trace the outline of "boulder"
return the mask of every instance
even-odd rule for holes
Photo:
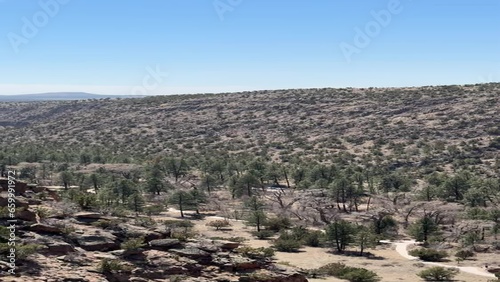
[[[100,219],[104,218],[104,215],[100,214],[101,213],[87,212],[79,212],[73,215],[78,222],[88,223],[92,223],[97,221]]]
[[[222,250],[231,251],[237,248],[242,244],[238,242],[226,241],[216,241],[216,245],[218,245]]]
[[[79,235],[76,239],[78,245],[83,249],[87,251],[106,251],[115,250],[119,249],[119,245],[117,242],[116,237],[111,234],[107,233],[102,233],[100,234],[92,234],[94,235],[87,234]]]
[[[36,223],[28,227],[28,230],[38,233],[61,234],[62,234],[62,230],[61,229],[57,227],[39,223]]]
[[[190,259],[195,259],[211,257],[211,254],[202,250],[193,247],[189,247],[189,248],[171,250],[172,253],[185,257],[192,258]]]
[[[42,186],[35,185],[31,185],[30,184],[29,189],[35,193],[40,193],[46,190],[46,187]]]
[[[119,230],[114,231],[114,234],[119,237],[125,237],[132,238],[143,237],[147,243],[153,240],[163,239],[167,237],[165,235],[160,233],[143,227],[131,225],[129,224],[124,224],[119,226]]]
[[[20,196],[16,196],[15,199],[15,204],[16,208],[28,208],[29,206],[29,202],[24,197]],[[0,207],[3,207],[8,206],[9,202],[8,200],[9,198],[8,193],[3,192],[0,196]]]
[[[187,247],[191,247],[196,248],[209,253],[215,253],[219,251],[220,249],[216,244],[210,241],[200,241],[202,242],[190,243],[186,244]]]
[[[43,202],[42,201],[38,199],[28,198],[27,201],[29,205],[39,205]]]
[[[72,245],[65,242],[51,242],[45,245],[47,247],[44,251],[46,254],[51,255],[64,255],[75,251],[74,247]]]
[[[28,186],[27,183],[20,181],[16,179],[14,187],[16,196],[17,195],[21,195],[25,193],[27,189]],[[7,191],[8,191],[9,187],[9,179],[7,178],[1,177],[0,180],[0,186],[2,189],[0,190]]]
[[[261,270],[257,272],[254,274],[256,275],[240,277],[239,281],[244,282],[259,282],[263,281],[270,282],[306,282],[309,280],[302,274],[296,273],[278,273],[272,272],[265,270]],[[265,280],[258,277],[266,277]]]
[[[16,218],[26,221],[36,222],[37,221],[36,217],[36,213],[32,211],[28,210],[18,210],[20,211],[16,211]]]
[[[148,243],[149,245],[152,249],[161,250],[168,250],[176,247],[180,247],[181,246],[181,242],[177,239],[160,239],[156,240],[153,240]]]

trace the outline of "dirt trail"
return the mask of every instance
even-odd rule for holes
[[[495,278],[494,274],[488,272],[482,268],[466,266],[453,266],[440,263],[432,262],[422,262],[423,264],[430,265],[445,267],[450,268],[456,268],[464,272],[476,275],[487,277]],[[410,260],[419,260],[419,258],[410,255],[408,251],[408,247],[416,243],[416,240],[407,240],[396,242],[392,242],[388,240],[381,240],[380,243],[388,243],[396,245],[396,252],[403,257]]]

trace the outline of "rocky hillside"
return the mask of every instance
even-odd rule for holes
[[[2,144],[7,144],[19,152],[36,151],[38,155],[30,156],[34,162],[43,157],[44,151],[57,150],[77,155],[83,151],[93,151],[110,161],[120,155],[133,156],[140,158],[162,153],[178,154],[211,151],[228,152],[234,154],[245,152],[271,155],[274,159],[286,161],[294,157],[310,156],[323,158],[337,154],[349,154],[359,160],[368,155],[381,155],[400,166],[417,167],[421,164],[438,164],[444,166],[458,160],[479,166],[487,172],[494,165],[500,132],[498,110],[500,106],[500,84],[483,84],[479,85],[408,88],[324,89],[285,90],[205,95],[179,96],[162,96],[139,99],[105,100],[88,100],[65,102],[10,103],[0,104],[0,124],[3,128]]]

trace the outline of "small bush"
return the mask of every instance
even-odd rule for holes
[[[40,219],[44,219],[49,217],[52,213],[49,209],[42,207],[37,207],[36,212],[40,218]]]
[[[206,224],[206,226],[208,226],[216,228],[216,230],[221,230],[219,229],[231,226],[231,224],[228,220],[224,220],[224,219],[222,220],[217,220],[211,221]]]
[[[347,280],[351,282],[375,282],[380,280],[377,275],[377,274],[372,271],[362,268],[349,268],[349,271],[346,273],[341,277],[339,278]]]
[[[456,274],[458,273],[458,269],[454,268],[436,267],[432,267],[419,272],[417,275],[426,281],[451,281]]]
[[[266,221],[265,226],[267,230],[270,230],[275,232],[279,232],[286,229],[290,228],[291,224],[290,219],[288,218],[282,217],[279,217],[275,218],[270,218]]]
[[[164,223],[167,228],[192,228],[194,225],[191,221],[187,220],[165,220]]]
[[[252,236],[253,235],[259,239],[261,240],[265,240],[271,237],[275,234],[273,231],[269,230],[260,230],[262,231],[258,231],[252,232]]]
[[[420,249],[415,249],[410,251],[409,254],[413,256],[418,257],[422,260],[424,261],[435,262],[441,261],[449,255],[444,251],[440,251],[431,249],[422,248],[418,248]]]
[[[16,259],[19,260],[24,260],[28,259],[31,255],[36,254],[38,250],[42,248],[42,246],[37,244],[16,244],[15,248],[16,252]],[[12,247],[10,246],[6,243],[1,243],[0,246],[0,254],[5,254],[9,253],[9,252]]]
[[[132,238],[126,241],[121,244],[121,249],[128,251],[136,250],[142,247],[144,242],[144,238],[140,237],[141,238]]]
[[[163,205],[158,204],[154,205],[147,206],[144,208],[144,212],[149,216],[154,215],[158,215],[165,210],[165,206]]]
[[[274,256],[274,250],[271,248],[263,248],[265,247],[258,248],[254,248],[246,246],[245,247],[241,247],[235,250],[238,253],[242,255],[253,259],[257,259],[270,258]]]
[[[116,229],[123,223],[121,220],[115,219],[109,220],[101,219],[97,221],[92,223],[93,226],[104,229]]]
[[[185,229],[175,230],[171,232],[170,238],[174,239],[178,239],[179,241],[186,242],[190,239],[191,239],[197,236],[197,233],[188,228]]]
[[[372,271],[362,268],[353,267],[349,267],[342,263],[330,263],[319,268],[311,271],[315,275],[323,275],[336,277],[340,279],[344,279],[353,282],[375,282],[380,280],[376,273]]]
[[[318,247],[322,245],[322,239],[324,236],[322,232],[320,231],[313,231],[309,233],[302,239],[304,245],[312,247]]]
[[[455,253],[455,257],[456,257],[462,260],[465,260],[474,256],[475,256],[475,253],[473,251],[469,250],[460,250]]]
[[[282,239],[278,238],[280,239],[275,240],[273,245],[276,250],[283,252],[296,252],[300,249],[301,245],[300,241],[295,240],[291,239]]]
[[[105,258],[99,263],[98,267],[98,271],[102,273],[109,273],[122,271],[129,270],[129,268],[124,265],[120,260],[110,259]]]
[[[153,218],[149,217],[139,217],[135,219],[135,224],[136,224],[143,227],[150,228],[156,226],[157,223],[156,222]]]

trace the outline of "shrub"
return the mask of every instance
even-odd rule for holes
[[[124,265],[120,260],[104,258],[99,264],[98,267],[98,271],[102,273],[106,273],[117,272],[126,270],[130,269]]]
[[[263,248],[265,247],[255,248],[244,246],[246,247],[241,247],[236,249],[235,251],[240,254],[247,257],[254,259],[258,259],[269,258],[274,256],[274,250],[271,248]]]
[[[313,231],[309,233],[302,239],[304,245],[312,247],[317,247],[321,246],[322,242],[322,238],[324,237],[323,233],[320,231]]]
[[[456,257],[462,260],[465,260],[476,255],[475,254],[473,251],[469,250],[460,250],[455,253],[455,257]]]
[[[152,205],[144,207],[144,212],[149,216],[154,215],[158,215],[165,210],[165,206],[164,205],[156,204],[154,205]]]
[[[135,224],[136,224],[143,227],[150,228],[156,226],[157,223],[156,222],[153,218],[149,217],[139,217],[135,219]]]
[[[423,270],[417,274],[418,276],[427,281],[451,281],[456,274],[458,273],[458,269],[454,268],[436,267],[431,267],[431,268]]]
[[[36,212],[40,218],[40,219],[44,219],[49,217],[52,213],[49,209],[42,207],[37,207]]]
[[[194,225],[191,221],[187,220],[165,220],[164,223],[167,228],[190,228],[194,226]]]
[[[206,224],[206,226],[214,227],[217,229],[215,230],[220,230],[222,228],[231,226],[231,224],[228,220],[222,219],[224,220],[217,220],[211,221]]]
[[[380,280],[375,272],[362,268],[358,268],[348,267],[349,271],[346,273],[341,277],[339,278],[347,280],[351,282],[375,282]]]
[[[258,231],[252,232],[252,235],[256,236],[258,239],[263,240],[267,239],[271,237],[275,234],[273,231],[269,230],[260,230],[262,231]]]
[[[323,275],[329,276],[333,276],[338,278],[347,280],[351,282],[375,282],[380,280],[377,274],[372,271],[362,268],[353,267],[349,267],[342,263],[331,263],[321,267],[316,270],[313,270],[313,273]]]
[[[37,244],[16,244],[15,251],[16,249],[16,259],[19,260],[25,260],[30,256],[34,254],[40,249],[42,248],[42,246]],[[7,244],[8,243],[3,243],[1,244],[0,245],[0,253],[5,254],[9,252],[9,251],[12,247]]]
[[[434,249],[418,248],[420,249],[415,249],[410,251],[409,254],[413,256],[419,257],[421,260],[426,261],[435,262],[440,261],[449,255],[444,251],[432,250]]]
[[[279,251],[284,252],[296,252],[300,249],[301,245],[300,241],[295,240],[291,239],[284,239],[278,238],[278,239],[274,241],[274,248]]]
[[[343,274],[345,270],[346,267],[345,264],[341,263],[330,263],[319,268],[318,271],[320,273],[324,275],[337,277]]]
[[[137,250],[143,246],[144,238],[142,237],[138,238],[132,238],[126,241],[121,244],[121,248],[127,251]]]
[[[123,221],[116,219],[108,220],[104,219],[100,219],[97,221],[92,223],[93,226],[98,227],[104,229],[117,229]]]
[[[277,218],[272,218],[268,219],[264,226],[265,226],[267,230],[270,230],[276,232],[282,231],[282,230],[290,228],[291,224],[290,220],[289,218],[281,217],[275,217]]]
[[[197,233],[193,231],[189,228],[185,228],[187,229],[173,230],[170,236],[170,238],[177,239],[180,241],[186,242],[187,241],[192,238],[196,237]]]

